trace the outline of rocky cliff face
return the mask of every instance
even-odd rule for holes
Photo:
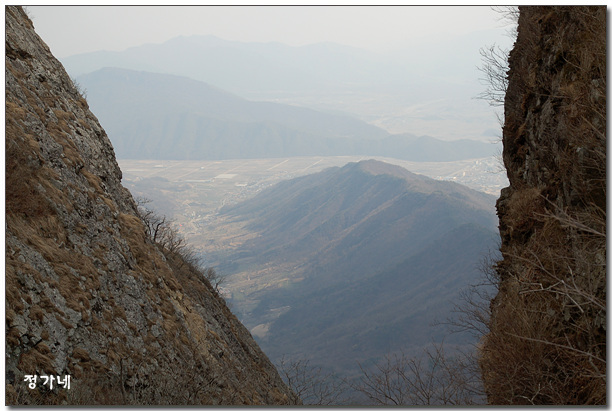
[[[499,293],[491,305],[490,333],[485,337],[481,363],[489,401],[494,404],[606,404],[606,7],[521,7],[517,41],[510,55],[503,135],[503,158],[510,184],[502,193],[497,204],[502,242],[503,260],[498,263]]]
[[[10,6],[6,8],[6,386],[8,404],[295,404],[298,398],[283,383],[274,367],[207,281],[189,265],[165,258],[158,246],[149,240],[130,193],[121,186],[121,175],[110,141],[77,88],[34,30],[32,23],[21,8]],[[71,389],[44,386],[29,390],[24,375],[71,375]]]

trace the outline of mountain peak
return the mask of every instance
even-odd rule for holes
[[[357,167],[363,171],[375,176],[383,174],[393,176],[404,179],[417,179],[421,178],[418,174],[413,173],[402,167],[385,162],[372,159],[367,160],[363,160],[357,163]]]
[[[438,181],[412,173],[400,167],[376,160],[364,160],[279,183],[261,192],[253,198],[224,210],[225,215],[247,229],[254,237],[245,241],[236,248],[222,250],[219,255],[230,282],[240,282],[241,297],[233,302],[244,317],[245,324],[257,332],[267,353],[279,359],[283,353],[310,357],[320,365],[331,366],[350,374],[355,372],[355,358],[382,356],[404,344],[421,344],[429,338],[424,327],[416,334],[417,323],[432,321],[435,314],[443,316],[444,305],[457,293],[457,283],[476,277],[475,261],[494,241],[495,219],[492,196],[481,195],[457,184]],[[440,301],[425,314],[422,306]],[[260,324],[266,324],[265,331],[261,331]]]

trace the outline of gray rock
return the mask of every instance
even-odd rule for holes
[[[254,404],[285,405],[299,403],[298,397],[284,385],[275,369],[249,334],[209,285],[172,265],[146,236],[132,196],[121,184],[121,173],[108,137],[62,66],[35,32],[31,22],[20,7],[8,6],[6,10],[6,108],[7,186],[6,248],[7,324],[6,369],[15,376],[13,383],[20,385],[24,375],[34,370],[72,376],[71,399],[80,391],[82,404]],[[8,404],[26,401],[23,397],[7,398]],[[7,393],[24,387],[14,387],[7,381]]]

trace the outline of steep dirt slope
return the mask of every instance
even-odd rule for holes
[[[484,341],[481,364],[489,401],[494,404],[606,404],[606,7],[521,7],[517,40],[510,56],[509,82],[505,102],[504,148],[503,157],[510,183],[498,201],[503,260],[496,265],[500,283],[498,296],[493,300],[489,334]]]
[[[130,193],[120,185],[121,175],[110,141],[77,88],[34,30],[32,23],[20,7],[6,7],[6,371],[7,404],[295,404],[298,399],[283,383],[274,367],[207,281],[189,266],[166,258],[147,237]],[[43,386],[29,390],[24,375],[71,375],[71,389]]]

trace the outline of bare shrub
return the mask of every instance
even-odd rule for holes
[[[580,404],[606,404],[606,208],[605,67],[606,7],[521,7],[519,38],[512,55],[504,131],[504,160],[509,169],[511,186],[498,204],[503,241],[501,249],[504,258],[495,266],[501,280],[498,294],[491,302],[490,331],[483,340],[480,362],[489,402],[493,404],[520,405]]]
[[[506,94],[508,83],[507,75],[508,69],[508,57],[509,51],[494,44],[480,49],[482,64],[478,69],[484,77],[480,79],[483,85],[486,85],[486,89],[482,92],[475,98],[486,101],[493,107],[503,106]]]
[[[500,281],[498,273],[495,268],[500,258],[499,253],[491,251],[481,259],[479,269],[481,273],[480,281],[471,285],[460,291],[458,300],[453,304],[453,308],[451,312],[452,316],[443,321],[438,321],[433,324],[435,325],[441,324],[448,325],[452,333],[467,333],[479,340],[490,332],[489,326],[490,322],[490,302],[499,291]]]
[[[391,405],[400,406],[474,405],[482,402],[482,393],[473,355],[458,352],[451,356],[445,353],[443,345],[434,345],[424,351],[423,355],[418,357],[411,357],[403,353],[395,355],[386,355],[382,363],[377,364],[373,370],[368,370],[361,366],[363,376],[358,383],[354,384],[353,388],[367,397],[372,405],[383,406]]]
[[[491,303],[493,313],[489,325],[490,332],[485,337],[480,360],[489,394],[489,401],[495,404],[529,405],[546,404],[598,404],[606,401],[606,345],[605,340],[606,306],[605,213],[570,215],[550,204],[546,212],[532,214],[538,234],[529,239],[529,247],[505,249],[503,261],[499,263],[498,270],[504,279],[500,286],[500,294]]]
[[[145,226],[146,233],[150,240],[157,245],[164,255],[172,264],[177,270],[185,270],[208,282],[218,294],[220,285],[224,282],[225,278],[217,273],[215,269],[211,267],[203,267],[201,259],[196,250],[187,243],[184,237],[180,234],[173,221],[166,216],[159,214],[144,206],[151,201],[143,198],[137,198],[136,201],[138,208],[139,215]]]
[[[87,98],[87,90],[80,82],[79,83],[75,77],[71,77],[71,80],[77,92],[82,99],[86,100]]]
[[[334,374],[324,372],[321,367],[311,366],[309,360],[302,360],[290,361],[282,357],[276,366],[283,380],[300,398],[304,405],[337,405],[344,394],[345,394],[348,387],[345,381],[337,378]]]
[[[486,87],[484,91],[478,94],[475,98],[485,101],[492,107],[500,107],[504,106],[508,84],[508,73],[509,67],[508,63],[509,49],[502,48],[495,44],[480,48],[479,52],[481,57],[481,65],[477,68],[481,73],[482,77],[478,80]],[[518,18],[519,14],[518,8],[514,6],[498,6],[491,8],[498,13],[500,22],[505,26],[509,26],[508,35],[511,39],[515,39],[517,35]],[[500,125],[503,126],[504,122],[503,116],[498,113],[497,115]]]

